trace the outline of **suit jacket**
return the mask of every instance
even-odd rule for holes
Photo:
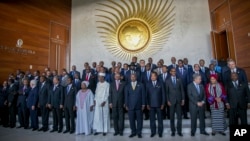
[[[18,93],[17,106],[17,107],[22,106],[26,107],[27,104],[26,103],[27,97],[28,99],[29,91],[32,89],[30,87],[26,87],[25,91],[24,88],[23,90],[24,86],[20,86],[22,87],[19,87]]]
[[[174,69],[174,65],[172,64],[168,66],[168,71],[170,72],[173,67]],[[177,66],[179,65],[175,64],[175,68],[179,67]]]
[[[145,103],[151,107],[153,107],[158,108],[162,106],[160,105],[165,105],[166,99],[166,97],[164,87],[162,83],[158,81],[157,81],[155,86],[153,86],[153,82],[147,84],[146,89],[146,98],[147,102]]]
[[[151,70],[155,70],[157,67],[157,65],[155,64],[151,64]]]
[[[132,84],[130,83],[128,83],[125,89],[125,104],[128,108],[130,110],[141,110],[142,106],[145,105],[146,105],[146,98],[145,89],[142,83],[138,82],[137,83],[135,88],[133,91]]]
[[[80,79],[81,76],[79,71],[70,71],[69,76],[73,79],[75,74],[78,74]]]
[[[60,85],[64,87],[67,86],[67,82],[69,75],[67,73],[67,75],[63,77],[63,75],[61,78]]]
[[[127,84],[129,84],[131,81],[131,70],[127,71],[125,78],[126,77],[126,79],[125,79]],[[135,73],[137,77],[137,81],[139,81],[140,77],[138,72],[134,70],[134,74]]]
[[[13,84],[11,84],[13,85],[9,87],[8,92],[8,103],[11,103],[13,107],[15,105],[16,107],[17,97],[17,86]]]
[[[51,104],[54,108],[58,108],[61,106],[59,105],[64,105],[64,91],[62,86],[58,84],[55,89],[56,90],[52,90],[54,89],[54,86],[52,86],[49,92],[49,97],[48,104]]]
[[[5,88],[5,90],[2,86],[0,89],[0,107],[4,107],[5,105],[4,104],[8,97],[8,87]]]
[[[76,96],[77,92],[78,92],[76,87],[72,84],[70,89],[71,90],[67,91],[68,87],[69,86],[65,87],[64,93],[65,91],[64,96],[65,94],[64,99],[64,107],[66,107],[70,109],[72,109],[75,104],[76,98]]]
[[[187,75],[189,75],[187,69],[183,67],[182,70],[183,68],[183,75],[181,72],[179,68],[180,67],[177,67],[176,72],[177,78],[181,79],[181,81],[183,85],[185,91],[186,91],[188,83],[190,82],[189,78],[191,78]]]
[[[81,82],[83,82],[79,79],[76,83],[76,79],[73,79],[72,83],[76,88],[78,92],[81,88]]]
[[[97,83],[98,78],[97,77],[95,74],[91,73],[90,74],[89,78],[90,79],[86,80],[86,74],[87,76],[86,72],[83,76],[82,81],[88,81],[89,82],[89,86],[88,87],[92,92],[94,94],[96,89]]]
[[[168,101],[172,104],[180,104],[182,100],[185,100],[185,96],[182,80],[177,78],[176,77],[176,82],[175,86],[174,84],[171,77],[166,81],[166,93],[167,101]]]
[[[124,106],[125,98],[125,91],[126,83],[124,81],[120,81],[119,86],[117,91],[116,85],[116,81],[115,81],[110,84],[109,95],[109,104],[112,104],[112,107],[117,108],[122,108]]]
[[[27,107],[30,108],[33,106],[37,106],[38,100],[38,88],[36,87],[32,88],[31,87],[31,91],[30,89],[29,94],[27,98]]]
[[[201,68],[201,70],[205,75],[209,70],[209,68],[204,66],[204,70],[203,72]]]
[[[232,81],[230,82],[226,85],[227,99],[227,101],[225,102],[229,103],[230,107],[233,108],[237,108],[237,106],[238,104],[241,109],[247,109],[247,103],[250,103],[250,94],[248,86],[248,84],[244,83],[243,83],[239,81],[238,86],[239,87],[235,88],[233,83]]]
[[[200,70],[199,73],[201,76],[202,82],[200,83],[204,86],[202,87],[205,87],[207,83],[207,79],[205,74]],[[193,78],[193,74],[195,74],[195,72],[192,72],[190,78]],[[189,82],[190,83],[194,80],[192,79],[190,79]]]
[[[188,89],[189,105],[190,109],[196,109],[198,107],[197,102],[201,102],[205,103],[206,99],[205,93],[203,85],[199,85],[200,91],[200,95],[198,92],[193,82],[188,85]]]
[[[237,75],[238,73],[238,80],[242,83],[248,83],[247,75],[246,74],[244,70],[240,68],[237,67],[236,70]],[[231,71],[229,68],[225,73],[223,77],[225,77],[223,79],[223,83],[226,84],[230,82],[231,80]]]
[[[166,77],[164,81],[163,74],[162,72],[162,74],[158,76],[158,81],[163,84],[164,88],[165,88],[166,81],[172,76],[168,73],[166,73]]]
[[[40,87],[43,85],[41,83],[39,86],[38,96],[39,98],[39,105],[42,106],[46,106],[46,104],[48,104],[49,95],[50,85],[48,82],[45,82],[43,86],[44,87]]]
[[[184,65],[184,69],[185,67],[188,73],[188,77],[189,83],[194,79],[192,79],[193,67],[190,65]]]
[[[150,83],[151,81],[151,70],[150,72],[149,79],[148,76],[147,72],[148,74],[147,70],[143,75],[142,78],[142,82],[146,88],[147,83]]]

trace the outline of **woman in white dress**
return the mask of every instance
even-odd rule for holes
[[[87,135],[91,134],[92,127],[93,121],[93,117],[94,111],[93,113],[94,103],[94,96],[91,90],[87,88],[89,84],[89,82],[85,81],[84,80],[81,84],[81,88],[78,92],[76,96],[76,104],[75,104],[77,112],[76,125],[76,134],[83,134]]]

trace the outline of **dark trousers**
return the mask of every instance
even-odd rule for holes
[[[23,106],[25,105],[20,105],[18,108],[18,118],[20,125],[21,126],[27,128],[29,127],[29,109],[25,106],[27,105]]]
[[[143,111],[145,117],[145,121],[147,119],[149,119],[149,111],[146,107]]]
[[[74,132],[72,131],[75,131],[75,117],[73,109],[73,107],[66,107],[64,108],[65,120],[66,126],[66,130]]]
[[[152,134],[156,134],[156,126],[155,119],[156,121],[156,116],[157,114],[158,126],[158,134],[162,134],[163,132],[163,122],[162,115],[162,111],[159,107],[155,108],[156,107],[151,107],[150,110],[150,124],[151,132]]]
[[[38,122],[37,109],[33,110],[30,108],[32,107],[29,108],[30,112],[31,126],[31,128],[36,129],[38,128]]]
[[[142,110],[130,110],[128,111],[129,117],[130,127],[132,131],[132,134],[136,134],[141,135],[143,121],[143,117]],[[136,120],[137,122],[137,127],[136,124]]]
[[[114,127],[115,133],[119,133],[122,134],[124,129],[124,114],[122,106],[121,108],[119,108],[113,107],[112,110],[112,116],[114,123]]]
[[[47,105],[43,105],[41,106],[40,106],[42,121],[42,128],[44,129],[48,129],[48,125],[49,113],[49,109],[45,106]]]
[[[16,106],[12,105],[9,107],[9,126],[11,127],[15,127],[16,125]]]
[[[172,104],[170,107],[170,122],[171,130],[174,134],[176,130],[175,125],[175,112],[177,116],[177,132],[180,133],[182,132],[182,107],[180,103],[174,103],[176,104]]]
[[[8,126],[8,107],[6,106],[2,106],[4,107],[0,107],[0,121],[3,126],[6,127]]]
[[[58,124],[59,126],[59,130],[62,130],[63,128],[63,124],[62,111],[63,113],[62,109],[58,108],[53,108],[52,112],[53,110],[53,130],[58,130]]]
[[[189,99],[186,91],[185,93],[185,102],[184,106],[182,106],[183,117],[187,118],[188,117],[187,114],[189,110]]]
[[[238,118],[240,118],[241,124],[242,125],[247,125],[247,109],[235,108],[231,108],[229,111],[229,121],[230,125],[238,125]]]
[[[204,106],[206,105],[203,105],[203,107],[190,107],[191,123],[191,133],[195,133],[197,128],[197,119],[199,115],[200,132],[203,133],[205,132],[205,120],[204,116],[205,108]]]

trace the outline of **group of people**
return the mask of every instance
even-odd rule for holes
[[[152,58],[148,58],[148,63],[144,60],[137,61],[137,57],[133,57],[130,64],[112,61],[110,69],[106,68],[103,61],[92,63],[92,67],[87,63],[84,64],[84,69],[81,74],[73,64],[72,69],[69,73],[64,68],[59,75],[56,70],[51,71],[47,66],[41,74],[38,70],[31,74],[30,70],[24,72],[18,69],[15,74],[10,74],[8,80],[3,82],[3,85],[0,90],[0,122],[3,126],[12,128],[16,127],[16,114],[18,114],[19,128],[36,130],[45,132],[49,130],[49,125],[48,121],[50,111],[52,111],[53,119],[53,128],[50,132],[83,134],[87,135],[92,134],[97,135],[101,133],[105,136],[109,131],[111,118],[113,121],[113,126],[115,131],[114,136],[118,135],[123,136],[124,124],[124,115],[127,111],[131,130],[131,137],[137,136],[142,138],[143,116],[146,120],[150,119],[151,138],[157,134],[162,138],[164,126],[162,121],[167,118],[170,119],[171,136],[175,136],[176,132],[179,136],[183,136],[182,131],[182,118],[189,119],[188,114],[190,112],[191,124],[191,136],[195,136],[197,125],[197,118],[199,119],[200,133],[205,135],[209,135],[205,129],[205,110],[209,111],[211,114],[212,135],[219,133],[226,136],[225,131],[227,127],[225,116],[226,109],[228,109],[229,125],[238,125],[238,118],[240,118],[240,124],[247,125],[247,108],[250,107],[250,95],[247,76],[244,70],[236,66],[235,60],[227,59],[227,66],[219,66],[216,60],[212,60],[208,67],[205,67],[205,62],[202,58],[197,64],[190,66],[187,58],[176,60],[175,56],[171,58],[171,66],[164,65],[164,60],[160,59],[155,65]],[[42,127],[39,129],[38,118],[41,114],[42,123]],[[66,130],[63,132],[63,117],[65,117]],[[177,128],[175,125],[175,114],[177,117]],[[156,119],[158,123],[156,129]]]

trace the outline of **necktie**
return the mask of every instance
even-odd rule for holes
[[[135,89],[135,82],[132,82],[132,87],[134,91]]]
[[[176,85],[176,79],[177,78],[173,77],[173,84]]]
[[[55,91],[56,87],[56,85],[54,85],[53,91]]]
[[[183,69],[181,67],[180,71],[181,69],[181,75],[183,75]]]
[[[150,73],[151,72],[148,72],[147,74],[147,78],[149,81]]]
[[[200,93],[200,88],[198,84],[196,84],[196,88],[199,95]]]
[[[44,84],[45,83],[42,83],[41,88],[43,88]]]
[[[163,80],[165,83],[166,76],[164,72],[163,76]]]
[[[238,86],[238,85],[236,81],[234,81],[234,85],[237,90]]]
[[[88,74],[87,72],[86,77],[86,81],[88,81],[89,72]]]
[[[116,81],[116,88],[118,91],[119,87],[119,81]]]
[[[70,85],[68,85],[67,88],[67,94],[68,94],[70,89]]]

